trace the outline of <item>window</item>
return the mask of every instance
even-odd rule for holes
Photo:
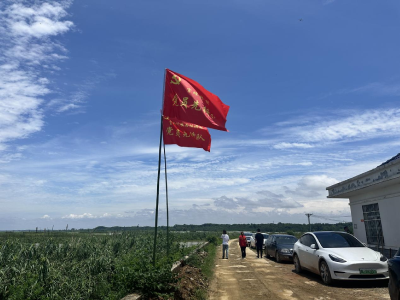
[[[360,242],[353,236],[349,234],[345,233],[335,232],[316,232],[315,234],[317,237],[320,243],[323,248],[336,248],[357,247],[364,247],[364,245]]]
[[[316,244],[315,240],[311,235],[307,234],[305,235],[304,235],[300,238],[300,242],[304,245],[310,247],[312,243],[313,244]]]
[[[362,206],[366,233],[367,239],[367,243],[373,245],[384,246],[384,240],[380,215],[378,202],[373,204],[365,205]]]
[[[313,244],[315,244],[316,247],[318,247],[318,245],[314,237],[310,235],[309,236],[310,242],[310,246]]]
[[[278,236],[277,238],[277,242],[281,244],[292,244],[293,242],[293,244],[298,240],[294,237],[290,236]]]

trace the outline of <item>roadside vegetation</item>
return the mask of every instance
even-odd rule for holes
[[[186,299],[203,300],[207,299],[208,289],[209,283],[210,283],[214,273],[216,252],[219,241],[216,236],[208,237],[209,242],[206,246],[199,249],[192,255],[189,258],[179,272],[178,277],[177,291],[175,295],[174,299]]]
[[[180,259],[192,251],[197,245],[188,246],[187,241],[210,241],[209,245],[200,250],[202,254],[193,256],[187,263],[194,268],[198,268],[207,281],[212,277],[216,246],[221,243],[220,236],[223,229],[227,230],[232,239],[237,238],[240,230],[254,232],[258,227],[263,232],[275,232],[288,233],[297,236],[308,230],[308,225],[280,223],[276,224],[225,224],[179,225],[170,228],[170,256],[167,255],[166,231],[160,228],[157,246],[157,263],[154,268],[152,261],[153,241],[153,231],[151,227],[142,228],[136,227],[100,227],[93,230],[87,230],[15,232],[0,232],[0,300],[7,299],[120,299],[130,293],[141,293],[145,298],[162,299],[173,298],[180,280],[171,270],[172,263]],[[346,223],[336,224],[312,224],[314,230],[342,230]],[[205,299],[207,291],[205,286],[199,286],[195,295],[196,299]]]
[[[166,232],[159,232],[157,248],[157,263],[154,268],[152,261],[153,241],[153,231],[134,232],[124,231],[120,232],[98,234],[88,233],[53,232],[41,233],[0,233],[0,299],[120,299],[131,292],[137,292],[148,298],[155,298],[159,297],[168,298],[174,294],[174,285],[178,280],[171,270],[171,266],[173,262],[188,254],[196,246],[186,247],[182,242],[188,240],[208,240],[203,234],[183,233],[170,235],[170,257],[167,256]]]

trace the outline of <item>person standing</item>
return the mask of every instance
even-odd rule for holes
[[[259,258],[261,252],[261,259],[262,257],[262,252],[263,254],[262,246],[263,248],[264,237],[262,233],[261,235],[260,229],[257,229],[257,232],[255,236],[255,240],[257,251],[257,258]]]
[[[222,257],[223,255],[222,259],[224,259],[225,258],[225,254],[226,252],[226,259],[228,259],[228,254],[229,246],[228,244],[229,240],[229,236],[226,231],[227,230],[223,230],[223,234],[221,235],[222,241],[223,250]]]
[[[241,249],[242,257],[243,260],[246,256],[246,253],[247,241],[246,237],[242,231],[241,234],[239,237],[239,245]]]

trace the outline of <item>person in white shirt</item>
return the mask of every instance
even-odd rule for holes
[[[229,246],[228,244],[229,240],[229,236],[226,232],[226,230],[223,230],[223,234],[221,235],[222,241],[223,251],[223,255],[222,259],[226,258],[225,257],[225,255],[227,260],[228,258],[228,252]],[[225,254],[226,252],[226,256]]]

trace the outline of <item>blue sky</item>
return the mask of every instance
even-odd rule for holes
[[[160,112],[164,69],[168,68],[196,80],[231,107],[226,125],[230,132],[210,130],[212,137],[211,154],[199,149],[167,146],[171,224],[307,222],[306,213],[314,213],[313,222],[349,221],[350,212],[347,199],[327,199],[325,187],[371,169],[400,152],[400,77],[399,2],[321,0],[317,1],[235,1],[135,1],[129,0],[35,1],[5,0],[0,5],[0,230],[46,228],[90,228],[101,225],[110,226],[154,225]],[[161,197],[160,224],[165,224],[164,193]]]

